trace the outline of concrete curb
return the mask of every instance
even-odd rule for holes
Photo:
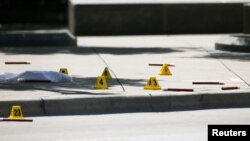
[[[16,100],[4,101],[0,101],[0,116],[3,117],[7,117],[9,116],[12,105],[18,105],[22,106],[22,109],[24,116],[40,116],[44,115],[43,104],[43,100],[35,99],[32,99],[28,100]]]
[[[77,41],[76,37],[66,30],[57,30],[59,31],[53,30],[43,30],[45,31],[33,30],[35,31],[29,30],[31,31],[15,31],[3,33],[0,34],[0,47],[21,47],[19,46],[28,47],[40,47],[47,46],[52,47],[71,46],[75,46],[77,45]]]
[[[227,36],[222,38],[218,41],[215,44],[215,48],[218,50],[235,51],[236,52],[250,52],[250,37],[249,39],[250,35],[248,34],[243,34],[241,35],[235,35]]]
[[[150,112],[165,111],[188,110],[204,109],[217,108],[225,108],[246,107],[250,107],[250,92],[229,92],[227,93],[214,94],[208,93],[196,94],[168,95],[160,95],[154,96],[150,95],[140,96],[116,96],[100,97],[80,98],[58,99],[42,99],[38,100],[36,99],[32,100],[16,101],[0,101],[0,112],[2,117],[7,117],[9,114],[12,105],[21,105],[23,112],[25,116],[45,116],[68,115],[97,114],[117,113],[136,112]]]

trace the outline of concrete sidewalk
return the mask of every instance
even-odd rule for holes
[[[123,112],[157,111],[180,110],[198,109],[209,108],[244,107],[250,107],[250,54],[244,53],[235,53],[219,51],[214,50],[214,42],[224,35],[184,35],[172,36],[162,35],[160,36],[130,36],[78,37],[78,47],[74,48],[70,47],[66,48],[30,48],[0,48],[0,73],[10,72],[15,73],[19,73],[28,70],[48,70],[57,71],[62,67],[68,68],[70,74],[73,78],[74,82],[69,84],[39,84],[22,83],[20,84],[0,84],[0,114],[5,117],[8,116],[11,106],[15,104],[22,105],[24,114],[28,116],[55,115],[80,114],[91,114]],[[144,86],[151,75],[157,78],[162,89],[169,88],[194,88],[194,92],[176,92],[144,90]],[[95,84],[97,76],[101,75],[107,65],[110,69],[113,79],[108,81],[109,90],[97,90],[93,88]],[[147,66],[150,63],[174,63],[176,67],[170,67],[174,76],[162,76],[158,75],[160,67]],[[192,81],[217,81],[224,82],[226,85],[192,85]],[[5,65],[4,61],[30,61],[31,65]],[[237,86],[241,89],[224,91],[220,89],[223,86]]]

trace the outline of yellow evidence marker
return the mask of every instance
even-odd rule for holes
[[[172,74],[167,64],[163,64],[161,69],[159,73],[159,75],[172,75]]]
[[[144,89],[149,90],[160,90],[161,88],[159,85],[158,81],[157,81],[156,77],[150,77],[147,83],[144,87]]]
[[[108,89],[107,83],[106,82],[106,78],[103,76],[98,76],[97,79],[96,84],[94,88],[97,89]]]
[[[106,79],[111,80],[112,78],[112,77],[108,69],[108,67],[105,67],[104,72],[103,70],[102,77],[103,75]]]
[[[68,74],[68,69],[66,68],[60,68],[59,72],[61,73]]]
[[[15,106],[12,106],[11,112],[9,118],[12,119],[23,119],[24,118],[23,115],[22,111],[21,106],[17,105],[13,105]]]

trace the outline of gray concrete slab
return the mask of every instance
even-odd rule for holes
[[[214,42],[221,38],[221,35],[183,35],[185,36],[180,35],[178,36],[153,36],[150,41],[150,36],[135,37],[132,39],[127,39],[126,41],[126,36],[122,37],[109,38],[107,37],[84,37],[83,40],[87,46],[94,46],[95,44],[98,46],[103,46],[103,48],[96,48],[107,63],[108,64],[113,66],[111,68],[119,69],[119,71],[113,71],[115,72],[126,73],[126,77],[130,76],[133,77],[140,76],[140,72],[146,72],[149,78],[150,74],[157,76],[157,74],[161,67],[149,67],[148,64],[154,62],[159,63],[163,62],[176,64],[178,67],[173,67],[173,77],[167,77],[168,81],[175,78],[177,79],[173,81],[180,80],[187,84],[194,80],[210,80],[221,81],[234,84],[234,82],[238,83],[241,82],[245,86],[243,82],[222,65],[219,59],[212,57],[218,53],[222,51],[214,51]],[[244,63],[248,63],[247,52],[246,54],[238,53],[237,58],[240,59],[240,58],[245,59]],[[107,50],[106,46],[112,46],[114,54],[104,51]],[[235,57],[237,53],[230,53],[224,52],[229,58],[230,54],[232,59]],[[137,72],[136,73],[136,69],[132,70],[138,66],[142,69]],[[132,62],[128,59],[127,60],[128,56],[135,58]],[[126,52],[126,46],[132,46],[129,51]],[[223,54],[218,54],[217,56],[223,57]],[[125,68],[131,68],[124,72]],[[187,75],[187,72],[194,75]],[[176,82],[181,86],[180,81]],[[138,53],[133,54],[133,50]],[[174,71],[179,72],[175,75]],[[123,65],[117,66],[118,63]],[[159,76],[160,78],[164,78],[163,76]],[[79,44],[83,43],[80,40]],[[232,67],[236,65],[229,66],[227,67]],[[121,48],[120,52],[117,51]],[[152,50],[151,52],[146,50]],[[248,68],[246,64],[245,68]],[[211,70],[214,73],[210,73]],[[138,51],[141,49],[141,52]],[[143,78],[146,80],[147,78]],[[121,43],[126,42],[123,44]]]
[[[125,112],[152,111],[159,110],[159,111],[185,109],[232,107],[248,107],[250,99],[249,76],[249,53],[233,53],[214,50],[214,43],[223,35],[178,35],[176,36],[132,36],[78,37],[78,47],[74,48],[69,48],[65,47],[59,48],[0,48],[0,73],[8,72],[17,73],[27,70],[47,70],[58,71],[60,67],[65,67],[69,69],[69,75],[73,76],[74,83],[56,84],[30,84],[26,83],[16,84],[0,84],[1,94],[0,107],[0,114],[3,116],[8,116],[11,105],[25,103],[25,101],[34,101],[34,107],[38,107],[38,110],[30,109],[24,109],[27,116],[42,115],[83,114]],[[159,83],[162,88],[193,88],[195,92],[170,92],[162,91],[144,90],[144,86],[150,76],[154,76],[158,79]],[[110,69],[113,80],[107,81],[109,88],[108,90],[96,90],[93,88],[95,84],[97,76],[102,74],[102,72],[107,65]],[[158,74],[160,67],[147,66],[150,63],[172,63],[177,66],[170,68],[173,74],[172,76],[159,76]],[[222,85],[192,85],[192,81],[217,81],[224,82],[226,86],[237,86],[241,88],[237,90],[225,91],[221,90]],[[5,65],[4,61],[30,61],[31,65]]]

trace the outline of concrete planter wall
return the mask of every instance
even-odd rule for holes
[[[76,3],[72,0],[69,5],[69,27],[72,33],[76,35],[97,35],[138,34],[167,34],[200,33],[238,33],[243,31],[243,3],[179,3],[178,4],[174,3],[145,4],[131,3],[122,4],[120,3],[116,4],[114,3],[110,4],[105,3],[93,4],[81,2]]]

